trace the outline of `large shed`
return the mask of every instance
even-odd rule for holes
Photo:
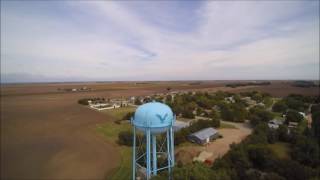
[[[203,145],[208,143],[213,140],[219,138],[220,135],[216,129],[209,127],[211,128],[206,128],[196,132],[189,135],[188,138],[189,141]]]

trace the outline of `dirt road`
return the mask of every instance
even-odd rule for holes
[[[189,152],[188,154],[192,154],[195,156],[201,152],[204,151],[211,153],[212,153],[212,156],[208,158],[209,160],[214,161],[216,158],[221,157],[226,153],[228,152],[230,148],[230,144],[234,143],[238,143],[240,142],[252,132],[252,130],[249,125],[248,123],[236,123],[224,121],[221,121],[226,124],[230,124],[236,127],[237,128],[228,128],[218,129],[218,132],[224,137],[214,141],[207,145],[203,146],[198,146],[198,145],[179,148],[177,148],[176,153],[179,153],[180,151]],[[189,157],[193,159],[195,157]]]
[[[250,128],[248,123],[234,123],[230,122],[222,121],[223,123],[230,124],[234,125],[237,129],[218,129],[219,133],[223,136],[223,138],[215,140],[215,141],[204,148],[204,150],[208,151],[213,153],[213,157],[208,158],[213,161],[214,160],[220,156],[221,158],[230,148],[230,144],[234,143],[238,143],[240,142],[252,132],[252,129]]]

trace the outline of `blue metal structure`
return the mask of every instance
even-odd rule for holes
[[[171,170],[174,165],[174,142],[173,125],[175,121],[175,117],[170,107],[162,103],[156,102],[151,102],[142,105],[138,107],[134,115],[135,116],[131,118],[131,122],[133,126],[133,158],[132,162],[133,170],[132,174],[133,180],[135,180],[137,176],[138,169],[142,170],[147,180],[149,180],[152,175],[156,175],[158,171],[168,169],[170,175]],[[144,138],[137,143],[137,134],[138,132],[142,133]],[[167,160],[163,165],[157,162],[158,157]],[[160,138],[157,144],[157,136]],[[145,141],[145,148],[143,142]],[[166,142],[166,148],[164,145]]]

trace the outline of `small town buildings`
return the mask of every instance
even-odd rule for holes
[[[246,101],[247,104],[252,107],[252,106],[256,105],[256,101],[251,99],[251,97],[245,97],[241,99],[245,101]]]
[[[280,125],[282,125],[284,122],[281,120],[274,119],[268,122],[268,124],[269,128],[276,129],[278,129]]]
[[[303,112],[299,112],[299,114],[301,114],[305,119],[306,115],[304,112]]]
[[[232,96],[224,98],[225,101],[231,103],[235,103],[235,101],[233,97],[234,96]]]
[[[206,128],[196,132],[189,135],[188,138],[189,141],[203,145],[208,143],[213,140],[219,138],[220,135],[216,129],[209,127],[211,128]]]
[[[289,122],[288,127],[289,129],[293,129],[297,128],[298,124],[298,122]]]
[[[100,111],[101,110],[111,109],[120,108],[120,105],[116,104],[102,103],[98,103],[94,104],[90,104],[90,106],[89,104],[90,108]]]

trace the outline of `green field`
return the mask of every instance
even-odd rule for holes
[[[271,150],[278,158],[283,159],[290,159],[290,148],[288,143],[277,142],[277,143],[272,144],[268,144],[268,146]]]
[[[129,147],[121,146],[120,148],[119,146],[121,156],[121,160],[120,165],[116,170],[109,175],[110,176],[106,178],[109,180],[124,180],[131,179],[132,169],[132,162],[131,164],[132,158],[132,151],[131,147]]]
[[[131,163],[132,153],[131,147],[123,146],[118,145],[117,142],[118,138],[118,134],[122,131],[130,130],[132,128],[130,123],[123,123],[119,124],[112,122],[108,122],[97,126],[96,130],[106,138],[106,140],[110,141],[117,146],[118,146],[119,152],[121,156],[121,161],[119,167],[109,174],[108,173],[107,179],[116,180],[125,180],[130,179],[131,175],[132,167]],[[135,111],[136,107],[123,107],[125,108],[120,108],[102,111],[102,113],[104,113],[116,120],[122,119],[122,118],[126,113]]]
[[[134,112],[136,109],[136,107],[130,106],[126,106],[128,107],[123,107],[114,109],[110,109],[101,111],[101,112],[106,114],[110,116],[116,120],[122,120],[122,119],[126,114],[130,112]]]
[[[131,161],[132,156],[131,153],[131,147],[129,147],[117,145],[117,141],[119,132],[129,130],[131,129],[131,125],[129,123],[121,124],[117,124],[113,122],[109,122],[102,125],[97,126],[97,131],[103,135],[106,139],[112,142],[118,146],[119,151],[121,155],[121,161],[119,167],[108,176],[107,179],[116,180],[124,180],[129,179],[128,177],[132,176],[131,175],[131,168],[132,170]]]

